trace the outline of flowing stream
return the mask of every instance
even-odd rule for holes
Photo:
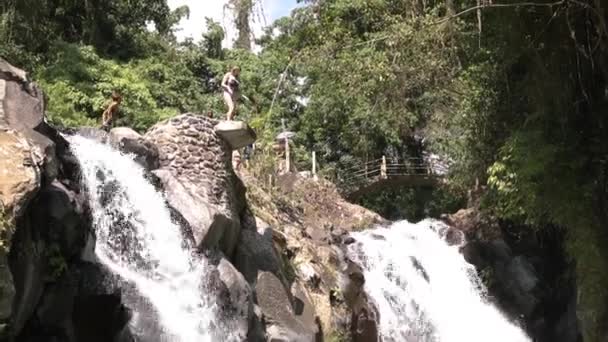
[[[485,290],[473,266],[467,263],[459,252],[459,246],[450,246],[442,236],[446,227],[443,223],[431,220],[426,220],[415,225],[405,221],[396,223],[389,227],[355,233],[351,236],[357,241],[349,246],[348,254],[351,260],[363,267],[366,281],[365,286],[366,291],[378,308],[380,319],[379,329],[384,342],[461,342],[529,342],[530,340],[520,328],[510,322],[492,305],[486,299]]]
[[[145,177],[145,171],[130,156],[122,154],[109,146],[78,136],[68,137],[72,150],[81,164],[83,185],[88,194],[96,233],[96,255],[98,260],[127,282],[134,285],[151,310],[135,310],[131,326],[133,331],[145,341],[182,342],[231,341],[231,336],[224,336],[216,324],[216,305],[214,300],[206,296],[205,281],[206,259],[193,255],[185,243],[179,226],[173,222],[163,197]],[[149,321],[152,314],[160,331],[151,332]]]

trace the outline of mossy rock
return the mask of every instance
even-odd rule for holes
[[[12,222],[12,220],[6,212],[5,212],[3,204],[0,201],[0,252],[8,253],[10,249],[10,238],[12,235],[14,228]]]

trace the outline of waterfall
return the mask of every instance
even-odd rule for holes
[[[208,265],[204,258],[193,254],[186,244],[179,226],[172,221],[171,213],[163,197],[145,177],[145,170],[134,161],[132,156],[124,155],[109,146],[78,136],[68,137],[73,152],[80,162],[82,173],[82,184],[88,194],[96,235],[96,258],[127,282],[134,285],[145,303],[152,309],[159,331],[151,332],[149,313],[140,308],[142,300],[125,300],[134,312],[131,327],[138,336],[149,336],[141,339],[171,342],[230,341],[230,336],[223,336],[221,329],[216,326],[216,302],[205,295],[205,275]]]
[[[467,263],[459,251],[459,246],[451,246],[441,237],[447,226],[440,222],[427,219],[415,225],[405,221],[396,223],[389,227],[353,233],[354,243],[348,247],[348,255],[351,260],[359,264],[363,269],[366,281],[365,290],[379,310],[379,330],[384,341],[449,342],[461,341],[482,342],[490,341],[499,342],[526,342],[531,341],[519,327],[511,323],[492,305],[487,301],[484,288],[473,266]]]

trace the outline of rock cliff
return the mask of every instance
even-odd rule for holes
[[[119,289],[102,286],[102,280],[112,276],[103,267],[87,262],[85,256],[93,254],[91,238],[95,234],[90,226],[86,205],[77,182],[78,166],[61,135],[45,121],[43,96],[38,87],[27,78],[27,74],[0,59],[0,176],[0,335],[2,340],[32,341],[36,340],[97,341],[120,340],[129,317],[128,309],[121,304]],[[98,309],[91,311],[91,303],[97,303]]]
[[[488,216],[476,205],[470,208],[461,210],[454,214],[444,217],[453,230],[463,232],[468,242],[462,247],[462,252],[468,262],[474,265],[485,282],[492,299],[508,316],[516,318],[535,341],[577,342],[582,340],[580,327],[576,313],[577,293],[573,261],[567,256],[565,246],[565,231],[556,227],[545,227],[541,229],[514,224],[510,222],[500,222]]]
[[[147,169],[149,179],[165,196],[175,221],[180,224],[191,248],[208,256],[212,265],[205,275],[209,281],[208,293],[217,299],[228,328],[246,341],[310,341],[339,340],[374,341],[378,339],[375,320],[377,314],[362,289],[364,281],[361,271],[344,259],[341,246],[349,242],[345,233],[383,221],[380,217],[362,208],[343,201],[331,185],[292,175],[281,179],[278,188],[267,189],[246,173],[238,177],[232,169],[230,147],[215,130],[218,121],[196,114],[184,114],[157,124],[142,136],[127,128],[115,128],[108,134],[90,127],[64,133],[76,133],[111,144],[120,151],[134,155],[136,161]],[[132,301],[138,295],[132,286],[119,278],[95,259],[95,231],[85,193],[81,190],[78,164],[61,134],[45,121],[43,95],[35,84],[29,81],[26,73],[0,59],[0,256],[0,341],[134,341],[129,325],[135,305],[146,305],[141,301]]]

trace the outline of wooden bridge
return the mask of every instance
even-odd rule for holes
[[[342,177],[339,178],[338,183],[345,196],[351,200],[356,200],[362,196],[383,189],[397,187],[430,187],[438,185],[443,177],[447,172],[447,166],[431,159],[414,158],[400,159],[392,159],[388,160],[384,155],[382,158],[353,166],[341,172]]]

